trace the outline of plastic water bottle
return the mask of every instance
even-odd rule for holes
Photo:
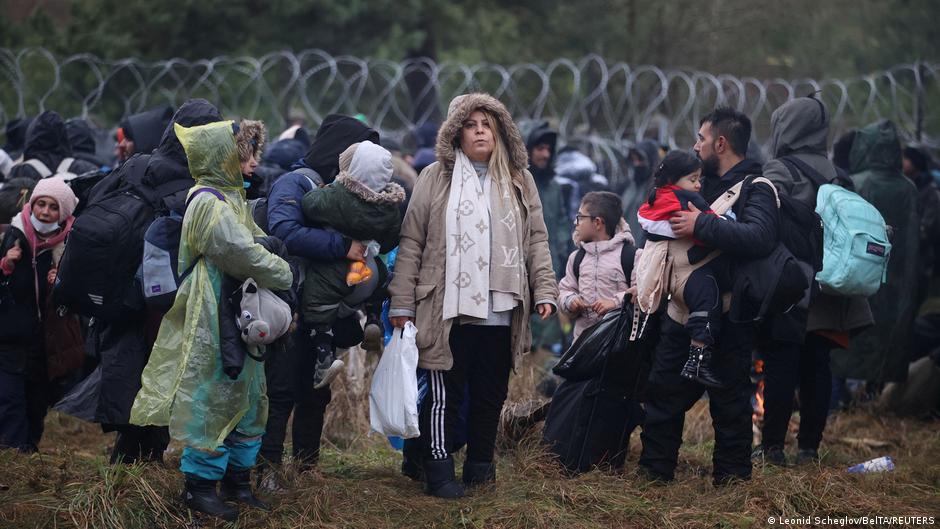
[[[847,469],[847,472],[852,473],[864,473],[883,472],[890,471],[895,469],[895,464],[890,456],[885,456],[874,459],[852,466]]]

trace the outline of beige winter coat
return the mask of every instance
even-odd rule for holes
[[[440,129],[435,150],[438,161],[426,168],[418,178],[403,224],[394,277],[389,289],[391,294],[390,315],[414,315],[418,333],[416,339],[419,350],[419,367],[434,370],[448,370],[454,365],[448,340],[453,320],[442,320],[444,291],[446,246],[445,235],[445,211],[448,201],[452,171],[456,160],[455,146],[464,122],[474,110],[483,109],[496,117],[509,156],[515,197],[520,203],[525,228],[522,245],[525,256],[525,277],[521,303],[513,311],[511,327],[512,350],[515,356],[527,353],[531,343],[529,317],[536,302],[548,301],[555,303],[558,295],[541,204],[535,183],[527,169],[528,161],[525,145],[516,125],[502,103],[487,94],[472,94],[459,101]]]

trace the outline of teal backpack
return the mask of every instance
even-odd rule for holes
[[[887,279],[887,267],[891,249],[884,219],[875,207],[857,194],[838,185],[826,184],[819,187],[816,211],[823,221],[824,231],[823,269],[817,273],[816,278],[824,291],[844,296],[872,296]]]

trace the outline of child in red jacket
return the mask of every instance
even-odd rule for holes
[[[711,387],[722,387],[723,383],[713,373],[713,347],[718,337],[723,310],[722,293],[728,291],[729,277],[727,261],[720,255],[702,263],[714,250],[696,242],[688,251],[688,263],[694,266],[681,293],[690,314],[685,326],[691,337],[689,357],[681,373],[683,377]],[[670,252],[669,241],[677,239],[668,221],[677,211],[689,209],[690,203],[706,214],[714,214],[710,206],[699,193],[701,189],[701,161],[693,154],[683,151],[671,151],[663,160],[654,174],[654,186],[647,201],[638,210],[638,220],[645,233],[648,242],[644,250],[647,258],[651,258],[655,246],[661,246],[661,253],[666,255]],[[644,273],[671,279],[672,274],[659,269],[649,269]],[[656,280],[649,277],[638,277],[637,281],[640,289]],[[663,285],[662,295],[670,292],[677,285]],[[641,309],[648,310],[659,305],[655,302],[653,307],[644,307],[641,303]],[[733,221],[733,214],[722,217]]]

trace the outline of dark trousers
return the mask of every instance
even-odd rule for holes
[[[691,338],[707,345],[714,345],[720,334],[723,308],[721,299],[722,293],[730,291],[730,271],[726,257],[720,256],[715,259],[693,271],[690,275],[683,290],[683,298],[689,311],[689,317],[686,328]]]
[[[764,421],[762,435],[764,448],[783,447],[791,414],[794,406],[794,391],[799,387],[800,417],[800,427],[798,437],[798,445],[800,449],[818,450],[826,423],[832,390],[830,360],[831,341],[810,332],[806,337],[804,345],[774,341],[764,350]]]
[[[469,408],[467,416],[467,460],[484,464],[493,460],[501,410],[508,393],[509,375],[512,367],[511,335],[509,326],[458,325],[454,324],[449,339],[454,362],[450,370],[429,370],[429,392],[422,405],[419,418],[424,457],[428,459],[445,459],[458,448],[456,439],[460,412],[465,396],[469,396]]]
[[[282,460],[288,422],[292,412],[294,416],[292,429],[293,455],[302,465],[315,465],[319,459],[321,437],[326,409],[332,398],[329,387],[318,390],[313,389],[314,370],[316,358],[310,329],[302,324],[291,338],[292,345],[271,355],[265,363],[269,405],[269,415],[260,451],[261,458],[270,463],[280,464]]]
[[[646,416],[641,437],[643,446],[639,464],[656,479],[673,480],[681,444],[685,414],[705,392],[706,387],[681,377],[680,373],[688,356],[689,334],[683,326],[664,315],[659,343],[655,350],[645,396]],[[751,392],[749,373],[755,330],[752,325],[731,323],[726,317],[722,323],[723,331],[717,346],[721,354],[715,357],[714,368],[727,386],[721,389],[708,389],[710,411],[715,432],[715,444],[713,452],[713,477],[717,485],[731,478],[749,479],[751,473],[752,411],[750,400]]]
[[[26,377],[22,374],[10,373],[0,369],[0,447],[16,448],[24,451],[28,449],[28,429],[26,390]]]

